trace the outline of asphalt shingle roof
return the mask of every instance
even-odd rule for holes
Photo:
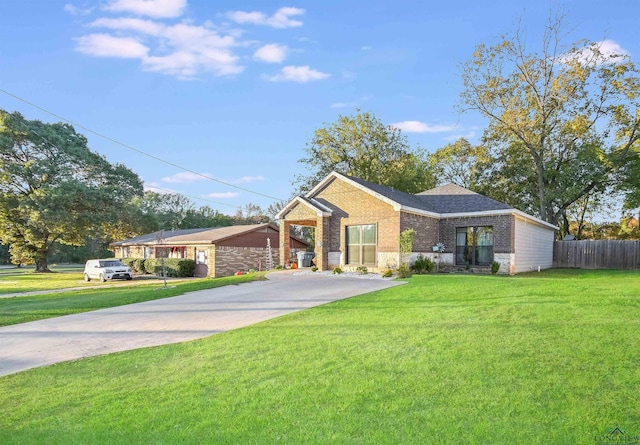
[[[163,236],[163,244],[188,243],[214,243],[218,241],[245,233],[250,232],[259,228],[269,226],[269,224],[265,224],[243,225],[207,228],[176,230],[172,231],[164,231]],[[116,242],[111,244],[112,246],[131,245],[156,244],[160,231]]]
[[[454,184],[450,184],[425,191],[415,195],[396,190],[390,187],[377,184],[354,177],[346,176],[351,180],[403,206],[410,207],[425,211],[443,214],[452,213],[482,212],[485,211],[514,209],[513,207],[483,195],[474,192]]]

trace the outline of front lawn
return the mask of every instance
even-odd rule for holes
[[[594,444],[594,438],[618,427],[632,434],[640,434],[640,274],[636,272],[562,270],[509,277],[462,275],[413,276],[406,285],[333,303],[252,326],[188,343],[131,351],[43,368],[0,378],[0,444],[132,443],[174,444],[179,443],[251,444],[290,443],[349,444]]]
[[[169,281],[167,289],[163,288],[163,283],[161,279],[154,279],[152,284],[132,284],[115,287],[96,288],[43,295],[24,296],[8,298],[0,298],[0,326],[15,324],[106,308],[181,295],[187,292],[213,288],[233,284],[237,284],[264,279],[264,272],[246,275],[217,278],[193,279],[181,282]]]

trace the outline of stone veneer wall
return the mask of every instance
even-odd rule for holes
[[[260,262],[263,271],[265,266],[267,248],[246,247],[216,246],[215,251],[215,269],[214,273],[209,275],[216,277],[229,276],[235,274],[237,271],[246,272],[250,269],[258,269]],[[280,264],[279,259],[279,250],[276,248],[272,248],[274,266]]]

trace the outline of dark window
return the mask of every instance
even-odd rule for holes
[[[456,229],[456,265],[485,266],[489,266],[493,261],[493,228],[489,226],[479,226],[477,227],[460,227]]]
[[[375,265],[377,254],[377,229],[375,224],[366,225],[348,226],[346,239],[347,251],[347,259],[346,263],[352,265]]]

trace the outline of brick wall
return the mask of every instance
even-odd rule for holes
[[[329,224],[329,232],[328,239],[330,252],[342,252],[344,259],[346,226],[365,224],[377,224],[378,246],[378,252],[397,252],[400,218],[399,213],[394,210],[392,206],[369,194],[341,180],[335,179],[313,197],[333,211]]]
[[[414,229],[416,233],[413,246],[413,251],[425,253],[432,252],[432,247],[439,242],[439,231],[440,225],[437,219],[426,216],[409,213],[405,212],[401,212],[400,217],[400,231],[397,236],[403,231],[409,229]]]
[[[266,256],[266,248],[245,247],[215,246],[214,260],[215,268],[210,270],[210,276],[219,277],[232,275],[239,271],[245,272],[251,269],[258,269],[259,261],[264,271]],[[272,252],[274,265],[279,264],[279,252],[277,248],[272,248]]]
[[[444,243],[447,252],[451,252],[455,251],[456,243],[456,227],[481,226],[492,226],[494,239],[494,253],[513,253],[514,239],[514,227],[512,215],[498,215],[496,216],[464,217],[465,218],[444,218],[440,220],[439,228],[440,236],[440,242]]]

